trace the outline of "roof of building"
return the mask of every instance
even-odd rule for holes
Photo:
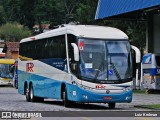
[[[19,42],[9,42],[5,43],[2,53],[3,52],[4,53],[8,52],[6,51],[8,50],[12,52],[16,52],[19,51]]]
[[[159,14],[160,6],[160,0],[99,0],[96,13],[95,19],[113,18],[125,18],[136,19],[140,19],[140,18],[145,16],[147,12],[155,12]]]

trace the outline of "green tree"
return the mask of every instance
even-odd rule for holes
[[[75,11],[76,17],[76,21],[78,21],[82,24],[98,24],[98,21],[95,21],[95,15],[98,2],[98,0],[80,0],[79,4],[77,6]]]
[[[64,22],[64,8],[61,0],[36,0],[35,3],[35,7],[33,13],[34,11],[34,16],[36,21],[34,22],[37,24],[39,24],[41,33],[42,31],[41,24],[44,23],[48,23],[54,25],[63,24]]]
[[[3,6],[0,6],[0,17],[1,15],[0,20],[0,25],[4,24],[6,22],[6,18],[5,13]]]
[[[27,28],[25,26],[25,28],[21,25],[16,23],[12,24],[14,23],[7,23],[3,25],[0,27],[0,38],[5,40],[6,41],[10,41],[17,42],[21,40],[23,38],[31,36],[31,31]]]

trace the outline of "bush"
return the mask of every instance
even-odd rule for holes
[[[24,27],[21,25],[17,23],[7,23],[3,25],[0,27],[0,38],[6,41],[14,42],[18,42],[23,38],[31,36],[32,34],[30,30],[28,28]]]

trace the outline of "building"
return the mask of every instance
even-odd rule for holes
[[[0,40],[0,58],[5,58],[5,53],[1,52],[3,51],[4,44],[5,46],[4,40]]]
[[[3,48],[2,52],[5,53],[5,58],[16,59],[18,58],[19,50],[19,42],[6,42]]]

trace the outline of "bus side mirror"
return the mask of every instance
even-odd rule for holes
[[[78,47],[75,43],[71,43],[72,46],[74,51],[74,60],[78,62],[79,60],[79,51]]]
[[[135,51],[136,55],[136,63],[140,63],[141,61],[141,55],[140,50],[136,47],[132,45],[131,44],[131,48]]]

